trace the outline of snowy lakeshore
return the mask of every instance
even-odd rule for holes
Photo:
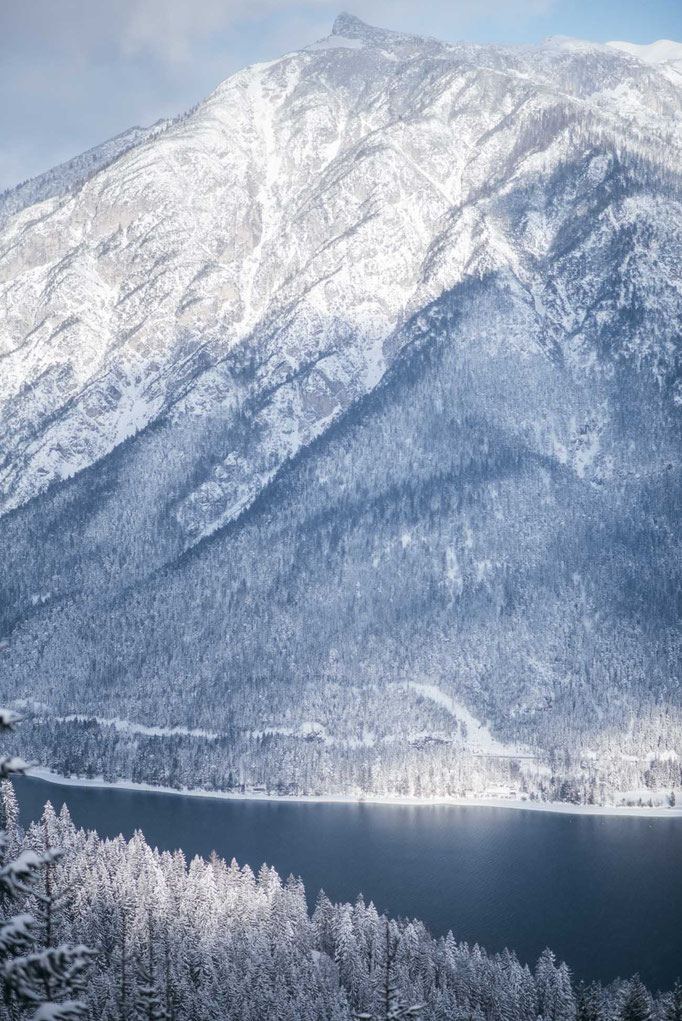
[[[203,789],[179,789],[126,780],[106,781],[102,778],[65,777],[43,767],[35,767],[29,775],[46,782],[61,786],[123,790],[176,795],[186,797],[241,801],[261,801],[291,803],[319,803],[362,804],[424,807],[433,806],[482,807],[596,816],[631,816],[654,818],[682,818],[682,790],[675,792],[677,805],[577,805],[561,802],[545,802],[509,797],[455,797],[419,798],[412,796],[391,797],[354,795],[281,795],[258,791],[230,792],[211,791]]]

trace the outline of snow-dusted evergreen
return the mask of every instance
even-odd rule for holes
[[[680,436],[681,80],[669,47],[650,55],[558,37],[538,47],[451,45],[378,30],[342,14],[328,40],[233,76],[185,117],[119,143],[28,191],[4,196],[0,250],[0,694],[29,718],[16,750],[65,772],[223,789],[428,795],[496,791],[581,801],[669,799],[679,785],[682,730],[680,595]]]
[[[23,841],[18,826],[18,810],[13,789],[8,777],[26,772],[28,764],[16,757],[4,756],[0,761],[0,962],[0,982],[2,989],[0,1017],[12,1021],[30,1017],[34,1021],[76,1021],[91,1013],[83,997],[93,952],[81,943],[57,942],[56,928],[57,912],[63,896],[54,891],[54,875],[63,852],[52,843],[49,806],[44,810],[42,843],[30,846]],[[0,714],[0,734],[11,730],[20,718],[12,711],[1,709]]]

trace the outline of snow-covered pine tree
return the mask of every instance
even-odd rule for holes
[[[163,1002],[163,997],[157,979],[157,968],[155,958],[155,934],[151,909],[148,916],[146,954],[141,954],[137,961],[137,982],[136,1015],[141,1021],[167,1021],[168,1015]]]
[[[396,957],[400,943],[400,938],[392,936],[390,919],[385,920],[386,941],[385,958],[383,965],[383,980],[380,1012],[376,1014],[364,1013],[354,1013],[354,1021],[406,1021],[406,1019],[419,1019],[425,1005],[419,1003],[408,1007],[402,999],[395,980],[394,967]]]
[[[630,981],[628,990],[620,1010],[620,1021],[651,1021],[652,1017],[651,1001],[647,990],[637,973]]]
[[[12,858],[18,853],[20,844],[18,823],[19,809],[14,788],[10,780],[6,778],[0,782],[0,830],[4,831],[6,836],[6,854]]]
[[[578,987],[576,994],[576,1021],[605,1021],[605,1015],[603,1003],[603,992],[599,983],[593,982],[587,985],[582,981]]]
[[[39,898],[38,879],[59,860],[60,852],[54,848],[41,853],[31,849],[24,850],[15,857],[9,852],[10,842],[4,829],[0,834],[0,853],[2,860],[0,871],[0,902],[2,913],[0,925],[0,972],[4,993],[4,1016],[12,1021],[25,1017],[30,1009],[32,1021],[72,1021],[83,1016],[87,1009],[83,999],[85,974],[93,953],[83,945],[38,946],[39,929],[33,916],[26,911],[13,913],[20,901],[33,895]],[[25,773],[31,766],[18,756],[3,756],[0,760],[0,781],[7,781],[12,775]],[[21,718],[12,710],[0,709],[0,732],[11,731]],[[10,824],[10,811],[5,813],[6,821]]]
[[[666,1008],[665,1021],[682,1021],[682,982],[678,979],[675,983]]]
[[[546,1021],[564,1021],[575,1018],[576,1008],[572,987],[570,975],[565,964],[556,965],[555,955],[547,948],[539,958],[535,971],[536,984],[539,1001],[539,1012]]]

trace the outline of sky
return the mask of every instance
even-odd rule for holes
[[[335,16],[343,9],[381,27],[434,36],[449,41],[536,43],[548,35],[563,34],[604,42],[616,39],[645,44],[663,38],[682,41],[682,0],[362,0],[307,0],[301,3],[290,0],[0,0],[0,191],[41,172],[134,125],[146,125],[184,111],[209,93],[220,81],[247,64],[275,57],[328,35]]]

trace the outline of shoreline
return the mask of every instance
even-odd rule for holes
[[[27,776],[58,786],[132,791],[219,800],[308,804],[344,804],[411,807],[432,807],[441,806],[504,809],[578,815],[659,818],[682,818],[682,805],[675,806],[577,805],[561,802],[544,802],[510,798],[460,797],[418,798],[410,796],[397,797],[338,795],[281,795],[256,792],[231,792],[209,791],[201,788],[179,789],[126,780],[108,781],[98,778],[65,777],[45,767],[34,767]]]

